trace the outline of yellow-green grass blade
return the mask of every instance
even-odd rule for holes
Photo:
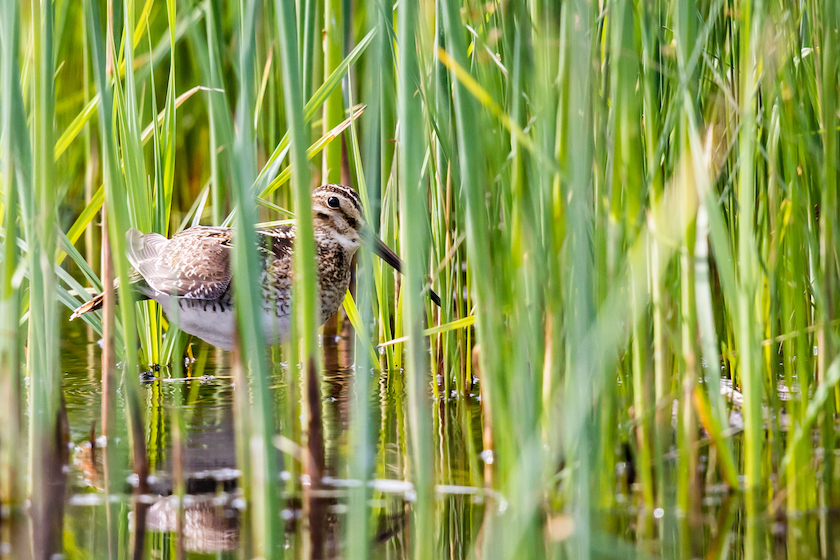
[[[324,147],[338,138],[349,127],[352,120],[363,113],[365,106],[360,106],[353,115],[328,132],[309,147],[306,153],[308,159],[313,160],[321,151]],[[272,181],[259,195],[256,200],[257,203],[277,212],[291,216],[295,216],[293,213],[276,205],[264,199],[281,186],[288,182],[292,176],[292,167],[288,166],[281,171]],[[236,212],[235,208],[221,224],[226,226],[230,224],[234,218]],[[275,160],[278,164],[282,159],[282,157]]]
[[[424,130],[422,98],[417,92],[422,90],[418,45],[420,38],[418,3],[400,2],[397,9],[398,33],[398,116],[399,122],[398,179],[401,249],[405,263],[400,294],[403,302],[401,322],[406,336],[406,366],[404,370],[407,394],[410,443],[411,477],[416,495],[416,502],[413,513],[413,557],[418,560],[430,560],[434,557],[435,543],[434,519],[435,515],[435,471],[428,458],[433,456],[432,418],[428,404],[428,380],[431,364],[429,349],[422,333],[426,312],[422,287],[429,258],[428,220],[426,185],[424,181],[424,157],[428,149]]]
[[[305,116],[302,79],[307,69],[300,69],[300,55],[297,35],[295,5],[281,0],[275,0],[273,4],[275,16],[275,35],[278,39],[281,60],[284,105],[289,141],[293,184],[292,197],[296,208],[293,299],[292,304],[293,344],[299,351],[299,355],[306,397],[303,404],[307,419],[307,459],[304,464],[304,471],[309,475],[312,486],[304,492],[304,499],[310,513],[310,546],[314,556],[323,555],[324,541],[319,531],[323,526],[323,520],[315,517],[321,511],[311,499],[311,490],[319,488],[324,474],[321,405],[316,337],[317,321],[313,310],[318,309],[318,288],[314,231],[311,211],[310,176],[306,154],[309,139]]]
[[[72,143],[75,138],[84,130],[86,124],[96,112],[96,107],[99,101],[99,96],[95,95],[85,106],[61,135],[56,142],[55,151],[55,160],[57,161]]]
[[[309,123],[314,119],[322,105],[332,92],[371,43],[376,34],[376,30],[374,29],[368,33],[333,71],[306,103],[303,109],[304,113],[304,122]],[[288,150],[290,136],[286,133],[273,151],[254,183],[259,186],[268,179],[267,174],[278,159],[282,159]]]
[[[356,109],[352,115],[328,131],[312,144],[307,150],[306,155],[309,160],[314,159],[325,147],[329,145],[341,135],[350,125],[352,121],[359,118],[367,107],[363,105]],[[290,180],[292,171],[290,166],[285,168],[260,192],[259,197],[264,198],[268,196],[278,188]]]
[[[354,298],[348,289],[343,302],[343,306],[349,320],[361,342],[362,346],[366,347],[372,364],[377,364],[379,360],[378,355],[372,343],[366,334],[367,328],[361,318],[361,315],[357,307]]]
[[[63,490],[61,473],[53,471],[58,464],[60,439],[54,436],[58,433],[60,403],[62,398],[57,307],[55,298],[56,282],[52,261],[56,246],[58,194],[52,183],[54,178],[55,74],[53,51],[55,14],[52,2],[33,2],[31,6],[33,59],[33,72],[31,105],[32,181],[28,187],[30,203],[23,218],[25,238],[28,244],[29,301],[28,343],[33,350],[27,353],[27,366],[30,378],[29,389],[30,417],[29,440],[29,490],[31,494],[32,552],[35,557],[48,557],[61,552],[61,516],[52,509],[63,505],[51,499],[52,491]],[[24,140],[31,136],[24,130],[19,130]],[[16,35],[4,34],[10,40]]]
[[[517,123],[513,122],[507,112],[495,102],[488,92],[454,59],[443,49],[439,47],[437,55],[442,64],[450,70],[455,77],[465,88],[471,94],[500,121],[509,133],[516,137],[517,141],[536,156],[545,167],[548,172],[557,172],[557,167],[553,159],[541,152],[540,148],[533,143],[531,139]]]
[[[84,231],[91,223],[101,209],[104,201],[104,188],[100,185],[88,204],[82,211],[67,233],[67,237],[75,244],[81,236]],[[210,89],[200,86],[196,86],[177,97],[174,105],[176,109],[197,92]],[[70,145],[93,113],[91,113],[84,121],[78,124],[74,121],[73,134],[66,137],[62,134],[62,138],[66,144],[65,148]],[[141,137],[144,145],[153,137],[155,122],[148,125],[144,130]],[[168,109],[164,109],[157,116],[158,123],[163,124]],[[59,252],[57,259],[59,263],[65,258],[66,254]],[[96,109],[94,101],[98,102],[98,95],[90,102],[91,109]],[[60,155],[57,150],[56,159]],[[170,128],[174,131],[174,125]]]
[[[256,41],[255,26],[259,8],[255,0],[244,2],[239,25],[239,61],[240,71],[236,112],[237,127],[233,136],[232,179],[230,190],[233,199],[239,207],[234,224],[237,241],[232,252],[231,270],[237,281],[233,283],[238,328],[237,353],[238,369],[246,373],[253,405],[246,404],[248,396],[240,395],[236,403],[237,420],[244,425],[239,432],[247,440],[238,443],[239,459],[249,472],[244,489],[250,512],[251,541],[254,557],[273,558],[282,554],[284,533],[280,512],[276,462],[272,443],[274,434],[273,405],[265,353],[266,343],[261,319],[263,304],[262,291],[259,281],[261,275],[254,225],[256,221],[256,208],[252,186],[256,175],[256,159],[254,151],[252,99],[253,95]],[[225,130],[224,136],[229,138],[233,131]]]
[[[471,315],[463,318],[423,330],[422,333],[423,336],[431,336],[469,327],[475,325],[475,316]],[[409,337],[402,337],[381,343],[377,346],[380,348],[406,342]]]

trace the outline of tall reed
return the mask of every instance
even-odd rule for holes
[[[0,320],[3,332],[0,342],[0,390],[3,394],[0,421],[4,427],[0,440],[0,500],[8,509],[9,513],[1,535],[14,552],[25,558],[30,556],[28,539],[25,538],[25,519],[22,509],[25,499],[23,488],[24,473],[17,452],[24,441],[23,426],[24,390],[21,363],[22,334],[19,327],[21,300],[19,290],[20,282],[15,273],[22,258],[17,245],[19,201],[16,167],[24,164],[14,156],[18,148],[14,145],[13,136],[21,141],[26,138],[26,127],[15,128],[23,123],[15,118],[20,107],[14,105],[19,99],[19,76],[17,68],[18,42],[16,22],[18,18],[16,3],[7,3],[3,5],[0,51],[0,90],[2,94],[0,121],[2,142],[0,154],[3,200],[3,263]]]
[[[33,557],[45,557],[61,550],[61,515],[54,508],[62,506],[52,499],[53,492],[63,489],[61,472],[62,438],[59,428],[59,411],[62,397],[58,350],[59,337],[57,315],[57,302],[53,296],[56,279],[52,259],[57,243],[56,220],[58,199],[56,191],[51,184],[54,166],[54,126],[55,94],[53,56],[54,11],[51,2],[32,2],[33,73],[31,102],[33,107],[32,137],[31,183],[22,188],[23,222],[28,251],[29,299],[28,344],[40,351],[28,353],[27,368],[30,379],[30,403],[31,417],[29,429],[30,467],[29,487],[32,503]]]
[[[241,431],[249,439],[239,442],[241,464],[250,463],[249,486],[245,486],[246,496],[251,502],[250,520],[252,531],[253,554],[266,558],[275,556],[282,547],[278,528],[279,518],[275,459],[271,439],[273,425],[271,403],[268,387],[268,371],[265,361],[265,338],[260,324],[261,308],[256,236],[252,226],[256,222],[252,185],[256,176],[255,159],[251,123],[254,75],[255,29],[259,7],[255,1],[248,1],[243,7],[240,23],[240,70],[237,106],[237,128],[233,146],[233,160],[231,166],[233,182],[231,191],[238,210],[235,221],[235,227],[237,242],[231,265],[239,280],[234,285],[237,309],[239,368],[247,369],[249,385],[252,389],[254,411],[250,415],[248,405],[238,407],[238,419],[247,423],[248,429]],[[247,402],[247,395],[239,395],[238,402]]]
[[[408,339],[406,345],[406,373],[411,466],[411,475],[417,499],[414,517],[413,545],[415,558],[428,560],[434,557],[434,485],[432,457],[431,417],[429,413],[428,390],[429,352],[422,334],[425,307],[422,292],[424,272],[428,265],[428,226],[425,219],[427,195],[422,173],[423,159],[427,151],[420,98],[416,93],[421,88],[418,55],[418,5],[406,1],[398,6],[398,32],[400,39],[398,67],[399,171],[400,193],[400,234],[405,262],[402,303],[403,331]]]
[[[23,504],[18,446],[27,444],[34,514],[39,515],[60,412],[62,304],[71,308],[102,284],[86,258],[106,239],[121,286],[129,285],[124,233],[129,226],[170,235],[192,224],[231,224],[237,237],[234,261],[239,330],[236,424],[246,508],[244,550],[267,557],[282,554],[285,493],[303,494],[312,527],[305,553],[327,553],[318,521],[325,474],[351,477],[341,549],[350,559],[381,555],[520,558],[772,556],[786,543],[791,557],[812,554],[794,535],[816,533],[808,515],[838,506],[833,419],[840,405],[837,323],[838,105],[838,8],[834,0],[806,0],[800,3],[673,0],[474,3],[452,0],[357,3],[328,0],[292,2],[111,2],[103,22],[96,2],[5,2],[0,25],[0,178],[3,230],[0,384],[4,393],[0,455],[3,504]],[[356,291],[343,312],[357,330],[349,440],[328,441],[341,460],[328,466],[321,437],[336,437],[322,426],[315,248],[308,196],[314,184],[347,180],[360,191],[370,228],[406,259],[402,277],[360,251]],[[134,468],[142,473],[145,414],[136,373],[141,363],[177,361],[184,341],[151,302],[133,305],[129,289],[120,291],[114,346],[123,367],[102,374],[124,387],[108,386],[109,404],[125,395],[129,421],[106,434],[117,467],[128,459],[115,435],[131,432]],[[294,339],[290,352],[267,354],[257,318],[260,307],[254,225],[293,216],[297,227]],[[389,507],[369,480],[388,476],[411,481],[407,540],[373,541]],[[709,507],[703,493],[723,487],[745,506]],[[787,511],[788,537],[773,539],[767,519]],[[826,528],[814,549],[831,558],[837,546]],[[727,552],[726,527],[734,518],[745,531]],[[115,556],[124,508],[112,507]],[[439,311],[422,295],[429,285],[443,296]],[[453,486],[475,494],[476,505],[450,495]],[[281,467],[274,444],[278,433],[294,442],[284,442]],[[269,379],[280,370],[282,397]],[[100,318],[84,317],[101,334]],[[306,449],[302,464],[290,449]],[[96,228],[103,211],[107,234]]]

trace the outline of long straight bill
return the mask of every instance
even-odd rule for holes
[[[374,253],[400,273],[402,273],[403,265],[402,261],[382,240],[373,235],[369,237],[373,240],[373,249]],[[437,293],[430,289],[430,298],[439,308],[441,304],[440,296]]]

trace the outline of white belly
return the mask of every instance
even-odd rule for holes
[[[214,346],[227,350],[232,350],[238,328],[235,314],[232,307],[225,307],[223,312],[218,306],[214,309],[212,305],[192,304],[182,301],[180,305],[175,304],[175,300],[167,295],[153,298],[161,305],[169,320],[174,323],[183,331],[199,338]],[[260,325],[266,339],[265,343],[271,345],[281,343],[289,337],[289,317],[279,317],[273,312],[261,311],[260,316]]]

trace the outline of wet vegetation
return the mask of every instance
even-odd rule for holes
[[[280,558],[832,558],[840,556],[838,426],[840,407],[838,131],[840,8],[835,0],[502,0],[498,1],[186,0],[0,1],[0,448],[0,554],[5,558]],[[69,324],[70,310],[116,281],[128,285],[125,231],[132,227],[169,236],[196,224],[230,225],[242,242],[232,252],[239,333],[234,352],[223,352],[176,331],[156,305],[108,288],[104,310]],[[309,192],[322,183],[352,184],[362,197],[371,229],[406,261],[402,277],[364,250],[359,253],[354,284],[337,316],[319,330]],[[293,339],[267,350],[260,324],[254,225],[293,221],[297,228]],[[440,309],[427,300],[429,286],[443,297]]]

